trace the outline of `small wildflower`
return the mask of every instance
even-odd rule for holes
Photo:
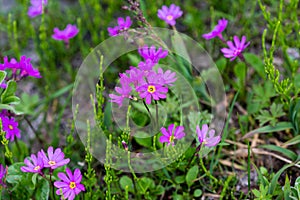
[[[139,96],[142,98],[144,98],[147,104],[151,104],[152,98],[155,100],[165,99],[166,97],[166,93],[168,92],[168,88],[166,87],[164,87],[156,73],[151,73],[147,75],[147,81],[144,81],[144,84],[143,84],[137,88],[136,89],[137,92],[139,92]]]
[[[218,19],[218,24],[216,25],[212,31],[206,34],[204,34],[201,36],[207,40],[209,40],[213,38],[218,37],[223,41],[224,41],[222,34],[222,33],[225,29],[227,26],[228,20],[224,19],[220,19],[219,21]]]
[[[44,151],[42,149],[41,152],[41,156],[43,160],[44,164],[44,167],[52,168],[50,169],[52,170],[65,165],[69,163],[70,162],[70,158],[64,159],[64,154],[61,150],[60,148],[55,149],[55,152],[52,146],[50,146],[47,151],[48,155],[48,158],[46,155]]]
[[[175,125],[173,124],[172,124],[168,126],[168,130],[165,129],[167,128],[162,127],[161,130],[162,134],[163,134],[159,139],[160,142],[163,143],[168,143],[167,145],[169,146],[171,143],[174,147],[174,141],[175,139],[178,140],[184,137],[185,135],[184,131],[184,127],[182,126],[177,126],[174,132]]]
[[[1,186],[5,186],[5,185],[3,180],[6,174],[6,171],[5,166],[4,168],[2,164],[0,164],[0,188],[1,190]]]
[[[129,29],[132,24],[132,22],[129,16],[128,15],[125,19],[121,17],[119,17],[117,21],[118,21],[118,26],[112,27],[108,27],[108,31],[110,36],[116,36],[120,34],[120,33]]]
[[[210,130],[209,131],[207,123],[206,125],[205,123],[202,127],[201,131],[198,124],[196,130],[200,144],[202,144],[208,147],[212,147],[217,145],[220,141],[220,136],[214,136],[215,134],[215,130]]]
[[[30,58],[26,58],[25,54],[24,56],[23,54],[20,59],[19,65],[20,73],[21,78],[28,76],[34,77],[37,78],[41,78],[40,72],[37,69],[33,68],[32,64],[30,62],[31,59]]]
[[[2,117],[1,120],[2,118],[3,131],[7,132],[6,133],[5,135],[6,139],[11,140],[9,141],[14,141],[15,137],[19,138],[21,137],[20,130],[18,128],[18,123],[14,118]]]
[[[32,18],[42,14],[43,12],[44,5],[45,6],[46,6],[48,2],[47,0],[30,0],[31,5],[28,10],[28,16]]]
[[[109,101],[116,103],[121,107],[123,103],[123,100],[126,98],[130,98],[130,94],[132,90],[132,88],[128,85],[124,85],[121,87],[115,87],[116,92],[119,94],[120,94],[120,96],[113,94],[109,94],[109,97],[112,99]]]
[[[21,171],[25,172],[38,173],[42,174],[42,170],[44,167],[43,159],[42,154],[41,152],[38,152],[38,156],[34,155],[36,154],[31,154],[30,160],[26,158],[24,159],[24,163],[28,166],[23,166],[21,167]]]
[[[243,57],[242,52],[243,52],[245,48],[247,48],[250,43],[251,42],[247,42],[246,44],[246,36],[242,36],[241,42],[238,37],[239,36],[235,36],[233,37],[234,41],[234,45],[232,41],[228,41],[227,44],[229,48],[222,48],[221,51],[224,55],[224,57],[228,58],[232,58],[229,60],[232,61],[237,57],[243,59]]]
[[[156,47],[153,45],[150,47],[149,47],[146,45],[138,49],[139,54],[144,58],[147,63],[147,60],[151,60],[153,64],[154,63],[157,64],[159,60],[160,59],[164,58],[168,55],[168,51],[167,50],[163,50],[160,46],[156,51]]]
[[[79,30],[78,29],[75,25],[68,24],[64,30],[59,30],[57,27],[53,29],[54,33],[52,36],[53,39],[58,40],[62,40],[67,44],[69,43],[69,39],[73,38],[74,37],[78,34]]]
[[[82,179],[82,177],[81,173],[79,169],[75,169],[74,174],[72,174],[72,171],[68,168],[66,168],[66,174],[61,172],[58,173],[58,177],[62,180],[60,181],[56,181],[54,182],[54,186],[57,188],[56,193],[58,195],[63,195],[64,199],[73,200],[81,191],[85,191],[85,189],[84,185],[80,183]]]
[[[180,9],[180,7],[175,5],[176,4],[171,4],[169,8],[168,7],[164,5],[161,9],[158,10],[158,14],[157,14],[160,19],[165,21],[168,24],[172,26],[174,26],[176,23],[176,19],[182,16],[183,12]]]
[[[158,74],[160,77],[161,81],[164,85],[173,86],[173,83],[177,80],[176,73],[171,71],[172,70],[168,70],[164,72],[163,70],[164,69],[158,68]]]

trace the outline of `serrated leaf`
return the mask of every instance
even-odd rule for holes
[[[194,182],[194,181],[198,176],[199,169],[197,165],[194,166],[188,170],[186,177],[186,183],[189,185],[187,186],[191,186]]]

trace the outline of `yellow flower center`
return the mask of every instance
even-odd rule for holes
[[[54,161],[49,161],[48,164],[52,166],[56,165],[56,162]]]
[[[14,126],[10,125],[8,126],[10,130],[13,130],[13,127]]]
[[[176,137],[172,135],[171,137],[170,135],[169,142],[173,142],[175,138]]]
[[[149,85],[147,91],[152,94],[152,92],[153,94],[156,90],[155,86],[151,85]]]
[[[171,21],[172,19],[173,21],[173,16],[172,15],[168,15],[167,18],[167,20]]]
[[[74,189],[76,186],[75,182],[70,182],[69,188],[70,187],[72,189]]]
[[[40,166],[37,166],[33,169],[36,171],[38,171],[40,168]]]

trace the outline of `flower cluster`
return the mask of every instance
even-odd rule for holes
[[[41,78],[41,76],[39,70],[33,67],[31,63],[31,58],[29,58],[24,55],[21,55],[19,63],[15,58],[11,58],[9,62],[9,60],[7,56],[4,57],[4,63],[0,63],[0,70],[4,71],[5,70],[11,70],[12,77],[7,77],[7,79],[11,79],[11,78],[17,81],[21,80],[21,79],[26,77],[29,76],[37,78]],[[4,87],[7,85],[4,83],[2,83],[2,87]]]
[[[45,7],[48,3],[48,1],[46,0],[30,0],[31,5],[28,10],[28,16],[32,18],[36,17],[37,16],[42,14],[44,9],[44,5]]]
[[[69,157],[65,159],[65,155],[60,148],[54,150],[51,145],[47,150],[47,154],[42,150],[37,153],[37,155],[31,153],[30,159],[26,158],[24,160],[25,166],[21,166],[21,171],[25,172],[36,173],[41,174],[39,175],[44,176],[43,169],[48,168],[52,175],[54,169],[67,165],[70,161]],[[85,187],[81,184],[80,184],[82,177],[81,173],[79,169],[75,169],[74,176],[71,171],[68,167],[66,170],[67,176],[63,173],[58,173],[58,177],[63,181],[58,181],[54,182],[54,186],[58,188],[56,192],[57,195],[63,195],[64,199],[73,200],[78,193],[85,190]]]
[[[57,27],[53,29],[54,33],[52,36],[53,39],[58,40],[62,40],[67,44],[69,43],[69,39],[73,38],[74,37],[78,34],[79,30],[78,29],[75,25],[68,24],[64,30],[59,30]]]
[[[51,172],[52,171],[57,168],[65,165],[69,163],[70,159],[69,158],[65,159],[64,157],[64,153],[62,152],[60,148],[55,149],[55,152],[52,146],[50,146],[47,151],[47,154],[42,150],[37,153],[37,156],[34,154],[31,155],[30,160],[26,158],[25,157],[24,163],[28,166],[22,166],[21,169],[24,172],[38,173],[42,175],[43,175],[42,169],[46,168],[50,168]]]
[[[132,22],[129,16],[128,15],[125,19],[121,17],[120,16],[117,20],[118,25],[114,27],[108,27],[108,31],[110,36],[116,36],[125,31],[129,29],[132,24]]]
[[[163,69],[159,68],[157,70],[154,70],[154,66],[158,63],[160,59],[164,58],[168,55],[168,51],[161,48],[161,47],[157,49],[153,46],[149,47],[147,45],[138,49],[139,54],[145,59],[138,64],[138,67],[132,67],[124,73],[120,73],[120,81],[121,87],[116,87],[115,90],[118,94],[110,94],[111,102],[117,103],[121,107],[123,103],[124,99],[136,99],[138,94],[141,99],[144,99],[147,104],[151,104],[152,100],[156,100],[165,99],[168,91],[168,86],[172,86],[177,79],[176,77],[176,73],[169,70],[163,71]]]
[[[224,57],[229,58],[230,58],[230,61],[232,61],[238,57],[243,60],[244,59],[242,53],[244,50],[245,49],[249,46],[250,42],[247,42],[246,44],[246,36],[242,36],[242,39],[240,40],[237,35],[233,37],[234,43],[231,41],[227,41],[228,48],[222,48],[221,51],[224,55]],[[227,28],[228,20],[224,19],[220,19],[217,24],[212,31],[206,34],[204,34],[201,36],[207,40],[214,39],[212,38],[218,37],[224,42],[226,42],[223,37],[221,33],[225,30],[226,26]]]
[[[5,184],[3,180],[6,174],[6,170],[4,166],[0,164],[0,190],[1,192],[1,187],[4,186],[5,186]]]

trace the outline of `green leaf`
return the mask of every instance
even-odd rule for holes
[[[194,166],[188,170],[186,177],[186,183],[187,183],[189,187],[194,183],[194,181],[198,176],[199,169],[197,165]]]
[[[140,131],[138,131],[135,136],[134,138],[137,143],[142,146],[150,148],[152,147],[152,137],[148,134],[144,132]]]
[[[200,197],[202,194],[202,190],[198,189],[195,190],[193,195],[195,196],[193,197]]]
[[[142,187],[140,188],[142,191],[141,190],[142,194],[145,194],[148,189],[153,189],[155,188],[155,184],[153,180],[147,177],[143,177],[138,180],[139,182],[138,187]]]
[[[7,74],[6,71],[1,71],[0,69],[0,84],[3,82]]]
[[[285,115],[285,113],[283,111],[283,105],[281,104],[277,104],[273,103],[270,108],[270,111],[266,110],[264,110],[260,111],[260,115],[256,117],[260,122],[260,126],[262,126],[267,123],[270,122],[271,125],[274,126],[278,120],[276,119],[278,118]]]
[[[37,189],[35,193],[35,195],[36,199],[43,200],[47,200],[49,199],[49,195],[50,189],[49,182],[43,178],[39,180],[37,185],[38,185]]]
[[[289,200],[292,198],[289,197],[291,190],[290,183],[287,173],[286,175],[285,184],[283,189],[284,193],[284,198],[285,200]]]
[[[34,113],[34,109],[36,105],[39,101],[39,98],[37,94],[31,95],[30,95],[26,93],[22,93],[21,98],[21,100],[19,104],[15,106],[15,109],[20,112],[22,112],[29,115],[33,115]]]
[[[11,96],[14,96],[17,88],[17,83],[15,81],[11,80],[7,83],[7,86],[4,92],[2,93],[1,98],[1,103],[3,103],[4,99]]]
[[[259,128],[251,131],[241,138],[243,139],[251,137],[255,134],[260,133],[269,133],[274,132],[281,131],[289,129],[292,129],[293,127],[292,123],[290,122],[280,122],[278,123],[274,126],[270,126],[270,125]]]
[[[297,135],[297,136],[289,140],[282,145],[287,146],[298,144],[300,143],[300,135]]]
[[[279,146],[271,145],[261,145],[260,147],[274,151],[281,153],[292,160],[293,161],[295,161],[297,158],[297,154],[292,151]]]
[[[20,102],[20,98],[16,96],[9,96],[5,98],[2,100],[3,105],[4,104],[19,104]]]
[[[283,172],[284,171],[288,168],[294,166],[293,162],[292,164],[286,165],[277,172],[273,177],[270,183],[270,184],[268,192],[269,194],[273,194],[275,190],[277,183],[278,185],[278,180],[280,176]]]
[[[20,162],[19,163],[15,163],[9,166],[7,172],[6,181],[11,184],[15,184],[19,183],[22,179],[24,177],[25,173],[20,170],[20,167],[25,165],[23,164],[25,163]]]
[[[26,143],[22,142],[24,141],[18,140],[18,147],[16,143],[13,143],[12,146],[12,152],[14,156],[15,159],[18,160],[24,160],[25,157],[29,154],[28,149]]]
[[[132,181],[131,178],[130,178],[127,176],[122,176],[120,179],[119,183],[120,183],[121,188],[125,190],[126,188],[127,187],[128,187],[128,191],[134,193],[134,186]]]
[[[0,110],[4,110],[3,109],[12,111],[14,113],[17,115],[20,115],[24,113],[19,111],[18,111],[13,107],[9,105],[4,104],[0,104]]]
[[[178,184],[184,183],[185,181],[185,176],[183,175],[179,175],[181,176],[176,176],[175,178],[175,182]]]
[[[215,62],[215,63],[217,67],[221,73],[225,70],[227,62],[227,59],[223,57],[219,59]]]
[[[237,63],[234,67],[234,71],[235,75],[238,79],[238,84],[237,82],[238,88],[235,89],[244,89],[245,87],[244,88],[245,83],[246,73],[247,67],[246,69],[246,64],[242,62]]]
[[[264,64],[261,58],[260,58],[254,54],[250,53],[244,53],[243,55],[247,63],[249,63],[262,78],[266,79],[265,68],[264,69]]]

